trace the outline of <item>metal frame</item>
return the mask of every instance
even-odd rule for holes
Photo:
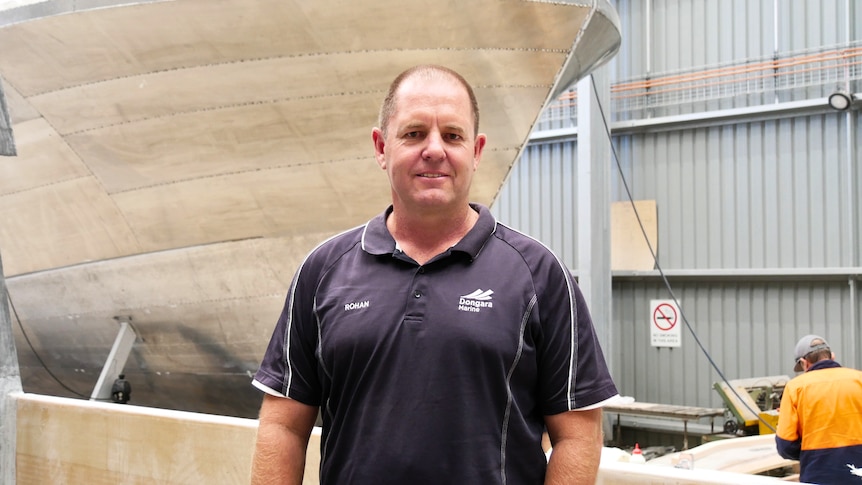
[[[126,318],[120,321],[120,328],[116,338],[97,382],[91,395],[90,400],[105,401],[111,400],[111,396],[112,386],[114,382],[122,373],[131,350],[138,336]]]

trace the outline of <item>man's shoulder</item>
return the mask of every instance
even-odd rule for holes
[[[557,258],[552,250],[541,241],[527,234],[502,223],[498,223],[494,234],[495,237],[504,242],[519,252],[539,256]]]
[[[862,370],[858,370],[853,368],[847,367],[839,366],[834,368],[822,369],[825,370],[830,371],[837,375],[851,379],[862,381]]]
[[[310,251],[306,258],[305,264],[324,264],[335,260],[354,249],[361,247],[362,237],[366,224],[361,225],[336,234],[319,243],[315,248]]]
[[[493,237],[511,253],[505,258],[515,258],[520,261],[531,275],[534,282],[554,286],[562,284],[570,279],[567,266],[557,254],[538,239],[503,224],[498,224]],[[494,251],[498,258],[506,252]]]
[[[785,388],[790,387],[800,387],[810,384],[814,384],[826,381],[832,381],[838,379],[843,380],[850,379],[862,382],[862,371],[856,369],[840,366],[831,366],[822,368],[810,370],[791,379]]]

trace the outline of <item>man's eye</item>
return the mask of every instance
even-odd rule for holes
[[[417,138],[421,135],[420,134],[418,131],[415,131],[411,132],[405,133],[405,138]]]
[[[459,134],[451,133],[447,135],[447,139],[451,140],[452,141],[459,141],[463,139],[461,135]]]

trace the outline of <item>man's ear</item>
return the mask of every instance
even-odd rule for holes
[[[473,166],[474,172],[478,167],[480,162],[484,147],[487,141],[487,136],[481,133],[477,135],[474,145],[474,159]]]
[[[385,138],[382,131],[378,128],[375,127],[372,131],[372,138],[374,146],[375,152],[375,157],[378,164],[382,170],[386,170],[385,151]]]

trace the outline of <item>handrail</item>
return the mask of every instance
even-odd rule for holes
[[[617,84],[611,87],[611,92],[616,92],[634,89],[649,89],[653,87],[722,77],[739,74],[745,74],[770,69],[774,70],[825,61],[847,59],[858,56],[862,56],[862,47],[857,48],[845,49],[834,51],[828,51],[814,55],[801,56],[756,63],[750,63],[738,66],[732,66],[728,67],[649,79],[640,81]],[[774,74],[778,76],[791,74],[791,72]],[[841,64],[842,67],[848,64]],[[857,62],[850,65],[859,64]]]
[[[662,89],[657,89],[647,92],[642,92],[623,95],[611,96],[615,99],[624,99],[643,96],[653,94],[653,95],[686,90],[692,88],[687,86],[677,86],[672,88]],[[817,72],[825,69],[819,68],[808,68],[786,73],[758,75],[745,78],[745,81],[750,81],[766,79],[775,79],[784,76],[797,75],[802,73]],[[696,86],[699,89],[716,86],[732,84],[741,81],[734,79],[729,80],[720,80],[715,82],[700,84]],[[851,66],[862,65],[862,58],[859,61],[847,64],[845,66]],[[612,93],[615,91],[612,88]],[[703,79],[707,79],[705,76]]]
[[[750,86],[753,82],[762,87],[748,91],[748,95],[768,91],[765,81],[772,80],[778,83],[773,89],[783,90],[826,83],[837,78],[852,79],[862,79],[862,46],[848,47],[767,60],[667,75],[618,83],[610,86],[611,100],[615,102],[624,101],[628,102],[688,91],[714,90],[714,88],[737,84]],[[577,104],[577,90],[572,90],[562,94],[549,107],[548,112],[570,109]],[[819,81],[790,85],[782,80],[804,75]],[[681,102],[693,102],[724,97],[729,95],[713,92],[714,94],[694,99],[688,98]],[[845,73],[828,75],[834,71],[852,69],[850,74]],[[815,73],[822,73],[827,74],[818,78]],[[745,94],[735,91],[732,95]]]

